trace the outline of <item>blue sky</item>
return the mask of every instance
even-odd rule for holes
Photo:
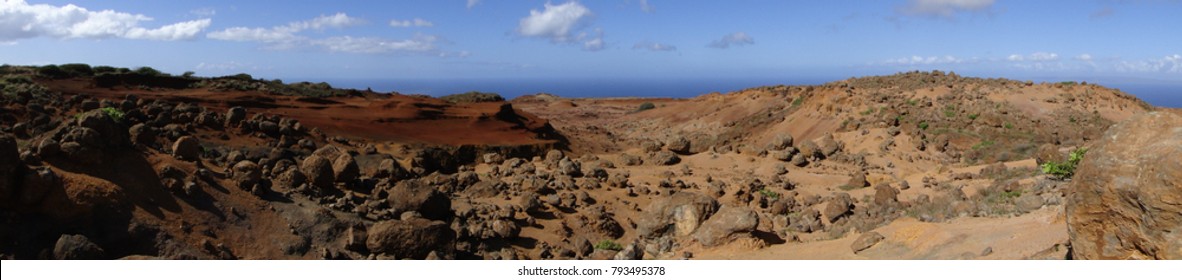
[[[853,76],[889,74],[901,71],[941,69],[966,75],[1023,79],[1131,80],[1182,85],[1182,0],[1011,1],[993,0],[805,1],[680,1],[664,0],[564,1],[501,1],[485,0],[423,1],[4,1],[0,2],[0,63],[14,64],[83,63],[129,67],[151,66],[174,74],[192,70],[203,77],[248,72],[259,77],[290,79],[403,79],[562,78],[577,77],[659,79],[674,78],[693,79],[728,78],[841,79]]]

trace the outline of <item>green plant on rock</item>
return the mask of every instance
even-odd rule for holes
[[[623,246],[619,244],[612,240],[607,240],[605,239],[595,244],[594,247],[595,249],[606,250],[613,250],[618,251],[623,249]]]
[[[100,109],[101,111],[110,117],[117,122],[122,122],[124,118],[124,112],[118,109],[111,107],[105,107]]]
[[[771,200],[777,200],[780,198],[780,194],[769,189],[766,188],[759,190],[759,194],[763,195],[763,196],[768,198]]]
[[[929,124],[925,121],[921,122],[920,122],[918,126],[921,130],[926,130],[929,126]]]
[[[1064,162],[1051,161],[1043,164],[1041,167],[1043,173],[1050,175],[1060,180],[1066,179],[1073,176],[1079,163],[1087,152],[1087,148],[1078,148],[1070,153],[1068,160]]]

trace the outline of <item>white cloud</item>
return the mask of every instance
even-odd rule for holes
[[[636,43],[633,47],[634,50],[639,50],[660,51],[673,51],[677,49],[676,46],[658,43],[650,42],[639,42],[641,43]]]
[[[588,8],[574,1],[563,4],[555,5],[545,2],[543,11],[533,10],[530,11],[530,15],[520,20],[519,25],[516,31],[520,36],[531,37],[547,38],[554,42],[570,42],[574,39],[571,35],[586,24],[593,16],[592,12]]]
[[[955,17],[956,14],[962,12],[974,12],[987,10],[995,4],[995,0],[909,0],[907,5],[900,8],[898,11],[903,14],[917,16],[934,16],[948,18]]]
[[[46,37],[64,39],[96,39],[115,38],[161,40],[182,40],[191,39],[211,24],[211,19],[202,19],[175,23],[152,29],[141,27],[139,23],[153,21],[151,17],[145,15],[124,13],[111,10],[93,11],[70,4],[63,6],[56,6],[44,4],[31,5],[22,0],[8,0],[0,2],[0,42],[4,42],[39,37]]]
[[[376,37],[339,36],[324,38],[311,38],[301,35],[301,32],[312,29],[343,28],[364,23],[362,19],[349,16],[343,13],[339,13],[329,16],[321,16],[310,20],[295,22],[269,28],[234,27],[210,33],[206,36],[212,39],[245,42],[258,42],[264,44],[264,49],[275,50],[284,50],[304,48],[318,49],[330,52],[368,54],[380,54],[413,53],[429,55],[450,55],[438,49],[437,43],[442,40],[437,36],[420,34],[408,39],[400,40]],[[408,26],[430,26],[430,22],[419,19],[407,21]],[[402,22],[391,21],[390,25],[402,24]]]
[[[395,19],[390,21],[389,25],[393,27],[433,27],[435,23],[419,18],[415,18],[411,20],[399,20]]]
[[[438,49],[434,43],[440,39],[436,36],[424,35],[418,35],[411,39],[399,40],[394,40],[372,37],[357,37],[345,36],[320,39],[310,41],[311,45],[318,46],[333,52],[372,54],[395,53],[435,53]]]
[[[1038,62],[1057,61],[1059,59],[1059,55],[1055,53],[1038,52],[1025,56],[1018,54],[1013,54],[1007,57],[1006,60],[1014,62],[1021,62],[1025,61]]]
[[[217,10],[213,8],[205,7],[206,8],[201,8],[190,10],[189,13],[196,16],[201,17],[211,17],[215,15],[216,15]]]
[[[943,56],[915,56],[899,58],[886,61],[884,64],[891,65],[924,65],[947,64],[955,64],[967,62],[967,60],[962,59],[949,55]]]
[[[466,8],[470,9],[477,5],[482,0],[467,0]]]
[[[1089,62],[1093,60],[1093,57],[1089,54],[1085,54],[1087,53],[1079,55],[1073,58],[1080,61],[1089,61]]]
[[[651,13],[655,11],[655,7],[648,2],[648,0],[640,0],[639,2],[641,10],[647,13]]]
[[[1123,61],[1117,62],[1115,67],[1118,72],[1153,72],[1176,73],[1182,73],[1182,55],[1176,54],[1168,55],[1160,59],[1152,59],[1140,61]]]
[[[744,32],[736,32],[724,36],[720,39],[712,42],[707,46],[714,48],[723,49],[729,48],[731,45],[738,46],[749,45],[755,43],[753,38]]]
[[[343,13],[338,13],[330,16],[323,15],[307,21],[292,22],[286,25],[277,26],[270,28],[259,28],[233,27],[218,31],[208,33],[207,37],[212,39],[232,41],[253,41],[274,44],[278,46],[291,45],[287,43],[302,40],[305,38],[295,34],[310,29],[322,30],[330,27],[335,28],[343,28],[363,23],[363,20],[349,16]]]
[[[596,27],[592,32],[580,31],[589,25],[595,15],[589,9],[577,2],[572,1],[564,4],[556,5],[549,3],[544,3],[544,9],[540,11],[535,9],[530,9],[530,15],[520,20],[516,32],[519,36],[548,39],[551,43],[560,44],[582,44],[582,49],[586,51],[597,51],[605,49],[606,45],[603,38],[603,30]]]

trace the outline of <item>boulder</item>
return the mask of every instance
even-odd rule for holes
[[[870,185],[867,180],[865,171],[857,171],[852,174],[851,179],[846,182],[845,185],[846,186],[854,188],[862,188],[866,187]]]
[[[410,180],[405,180],[399,182],[393,187],[388,190],[389,194],[387,201],[391,210],[395,213],[400,213],[408,211],[414,211],[420,213],[423,217],[433,220],[449,220],[453,215],[451,208],[451,201],[446,194],[441,193],[431,186],[422,184],[416,181]]]
[[[1182,159],[1182,114],[1169,111],[1158,111],[1135,116],[1109,129],[1085,155],[1069,188],[1066,205],[1067,223],[1074,259],[1182,259]]]
[[[321,189],[330,189],[334,188],[335,177],[331,162],[323,157],[313,155],[308,157],[301,163],[300,170],[307,178],[311,186]]]
[[[885,237],[878,233],[871,231],[873,232],[862,233],[850,246],[851,250],[856,254],[864,250],[868,249],[872,247],[884,239]]]
[[[105,253],[103,249],[96,244],[89,240],[86,236],[66,234],[59,237],[54,246],[53,253],[54,257],[59,260],[95,260],[105,258]]]
[[[147,146],[151,145],[155,140],[156,134],[154,129],[150,126],[141,123],[134,125],[129,129],[129,133],[132,140],[134,144]]]
[[[18,146],[15,139],[7,135],[0,134],[0,202],[4,202],[10,199],[18,191],[19,178],[24,172],[25,166],[20,162]]]
[[[357,163],[351,155],[347,153],[343,153],[335,159],[332,166],[334,177],[336,182],[351,182],[357,179],[361,173]]]
[[[874,204],[879,205],[886,205],[896,203],[898,202],[897,197],[900,191],[887,184],[881,184],[875,187],[875,194],[873,200]]]
[[[244,160],[239,162],[232,167],[234,173],[232,178],[236,186],[240,189],[249,191],[255,186],[259,184],[262,176],[260,168],[256,163]]]
[[[388,220],[375,223],[366,231],[367,238],[366,246],[371,252],[388,255],[398,258],[425,259],[433,251],[450,251],[456,234],[443,222],[417,218],[411,218],[406,220]]]
[[[675,153],[682,154],[689,154],[691,145],[689,140],[683,136],[678,136],[669,140],[666,144],[666,149]]]
[[[646,162],[658,165],[672,165],[676,164],[680,162],[680,158],[675,153],[668,151],[659,151],[652,154]]]
[[[776,137],[770,144],[768,150],[774,150],[778,151],[780,150],[784,150],[792,146],[794,141],[792,134],[784,134]]]
[[[233,107],[228,110],[226,115],[226,119],[228,126],[233,127],[239,125],[242,121],[246,119],[246,112],[245,108],[241,107]]]
[[[830,200],[826,206],[824,212],[826,219],[831,223],[832,223],[852,212],[854,204],[854,201],[848,193],[841,192],[836,194]]]
[[[718,211],[719,205],[715,199],[697,193],[685,192],[677,192],[671,196],[658,199],[651,203],[643,213],[648,213],[641,217],[637,223],[637,232],[641,238],[654,238],[668,234],[675,236],[687,236],[696,231],[701,223]]]
[[[190,136],[183,136],[175,141],[172,147],[173,155],[179,159],[190,161],[194,161],[198,160],[201,153],[201,148],[197,138]]]
[[[732,206],[724,206],[702,224],[695,234],[695,239],[704,246],[714,246],[726,244],[741,237],[749,237],[759,224],[759,219],[758,214],[746,207]]]

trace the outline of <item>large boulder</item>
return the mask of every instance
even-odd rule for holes
[[[674,152],[666,151],[659,151],[652,154],[649,159],[645,161],[653,164],[666,166],[676,164],[680,162],[680,158]]]
[[[304,159],[300,166],[300,170],[307,178],[308,183],[312,186],[319,189],[330,189],[334,188],[335,177],[332,167],[332,163],[328,160],[322,157],[316,155],[312,155]]]
[[[680,154],[688,154],[690,151],[691,145],[689,140],[683,136],[678,136],[669,140],[666,144],[666,148],[670,151]]]
[[[687,192],[679,192],[670,196],[656,200],[647,207],[643,215],[637,223],[637,231],[641,238],[654,238],[669,234],[676,236],[687,236],[696,231],[701,223],[718,211],[719,205],[715,199],[700,194]]]
[[[758,214],[749,208],[736,206],[725,206],[720,210],[704,222],[695,234],[695,239],[704,246],[714,246],[726,244],[741,237],[750,237],[751,232],[755,230],[759,223]]]
[[[201,148],[197,138],[190,136],[183,136],[174,142],[172,149],[174,156],[179,159],[193,161],[198,160],[201,152]]]
[[[1068,227],[1074,259],[1182,259],[1182,159],[1182,113],[1159,111],[1136,116],[1109,129],[1087,153],[1078,169],[1067,197],[1066,210]]]
[[[332,167],[336,182],[350,182],[358,179],[360,172],[359,167],[353,156],[347,153],[343,153],[334,160]]]
[[[419,212],[423,217],[433,220],[448,220],[454,215],[451,209],[451,201],[446,194],[440,192],[428,185],[422,184],[413,180],[405,180],[399,182],[388,191],[389,195],[387,199],[390,209],[396,213],[411,211]]]
[[[433,221],[420,218],[411,218],[406,220],[388,220],[373,224],[367,231],[366,246],[371,252],[390,255],[397,258],[425,259],[432,251],[445,252],[451,251],[453,241],[456,234],[450,229],[446,223],[439,221]]]
[[[236,187],[243,190],[251,190],[260,183],[262,176],[260,168],[256,163],[245,160],[237,163],[232,167],[234,173],[232,178]]]
[[[14,195],[18,188],[18,177],[25,172],[22,170],[26,167],[21,163],[17,144],[14,138],[7,135],[0,135],[0,202],[5,202]]]
[[[841,192],[832,197],[827,204],[824,211],[824,214],[827,220],[831,223],[835,222],[839,219],[851,213],[854,206],[854,201],[848,193]]]
[[[61,235],[55,244],[53,252],[55,258],[61,260],[93,260],[105,258],[105,253],[103,249],[83,235],[70,235]]]

